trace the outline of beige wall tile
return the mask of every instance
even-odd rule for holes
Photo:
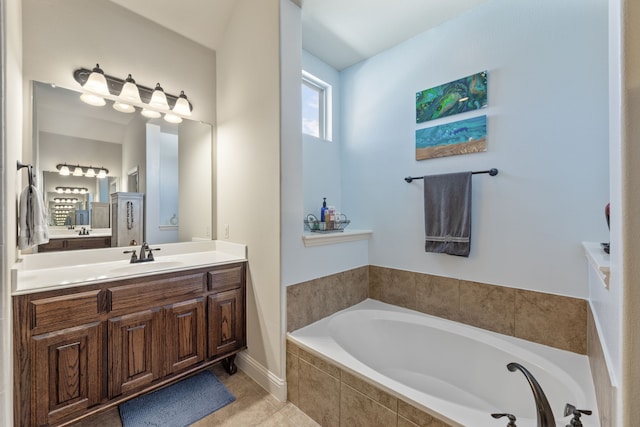
[[[452,320],[458,320],[460,316],[460,291],[458,279],[422,274],[416,274],[416,303],[418,311],[429,314]]]
[[[515,325],[515,289],[460,280],[460,321],[475,326],[508,335],[514,335]]]
[[[369,277],[369,270],[367,266],[316,279],[287,287],[287,331],[293,331],[362,301],[368,297]]]
[[[299,349],[299,359],[304,361],[310,364],[328,374],[340,380],[341,375],[341,371],[339,367],[335,365],[324,359],[318,357],[314,355],[303,349]]]
[[[397,412],[397,398],[369,383],[343,370],[341,372],[341,379],[342,383],[347,385],[377,402],[381,404],[392,411]]]
[[[419,427],[449,427],[450,425],[423,411],[403,401],[399,400],[398,403],[398,426],[401,426],[400,419],[404,418],[403,422],[408,421],[410,422],[409,426],[416,425]],[[402,424],[406,426],[408,424]]]
[[[611,383],[602,347],[591,310],[588,306],[587,311],[587,317],[588,321],[587,328],[587,354],[589,358],[591,373],[593,378],[600,422],[601,426],[612,426],[614,419],[614,410],[615,406],[614,401],[615,390]]]
[[[286,342],[286,351],[293,354],[293,355],[298,356],[299,352],[299,347],[294,343],[287,339]]]
[[[585,300],[562,296],[523,290],[517,290],[515,302],[516,315],[515,326],[515,336],[531,341],[582,354],[586,354],[587,305]]]
[[[290,352],[286,352],[286,370],[287,392],[287,400],[298,406],[299,401],[299,357]]]
[[[339,379],[327,374],[321,370],[303,360],[300,360],[299,367],[299,408],[313,419],[324,427],[335,427],[339,426],[340,409],[340,383]]]
[[[370,270],[370,281],[369,293],[370,297],[374,298],[386,303],[392,304],[411,309],[416,309],[416,273],[400,270],[371,266]]]
[[[397,424],[397,413],[385,407],[343,383],[341,387],[340,406],[340,427],[395,427]]]

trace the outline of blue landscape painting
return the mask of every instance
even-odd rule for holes
[[[422,129],[416,130],[416,160],[420,160],[455,155],[482,152],[486,151],[487,121],[487,116],[486,115],[468,119]]]
[[[416,93],[416,123],[420,123],[465,112],[479,109],[487,106],[487,72],[485,71]]]

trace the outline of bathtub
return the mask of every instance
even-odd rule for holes
[[[584,427],[599,426],[595,394],[587,357],[410,310],[370,299],[288,334],[288,339],[300,347],[331,362],[403,400],[453,425],[480,427],[507,426],[507,418],[493,419],[489,414],[507,412],[516,415],[518,427],[536,427],[536,412],[533,394],[522,372],[510,372],[505,366],[511,362],[520,363],[533,374],[542,387],[552,408],[558,426],[566,426],[572,417],[564,417],[565,404],[570,403],[579,408],[594,410],[593,415],[581,417]]]

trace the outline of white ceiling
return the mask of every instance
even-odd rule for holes
[[[302,24],[303,48],[335,68],[340,70],[377,54],[429,29],[437,26],[488,0],[302,0]],[[110,0],[113,2],[214,50],[218,48],[236,0]]]

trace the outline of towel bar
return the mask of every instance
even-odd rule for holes
[[[488,174],[491,176],[496,176],[498,173],[498,169],[494,168],[491,168],[493,169],[482,171],[474,171],[470,173],[475,174]],[[403,179],[408,183],[411,183],[413,180],[422,179],[425,177],[407,177]]]

